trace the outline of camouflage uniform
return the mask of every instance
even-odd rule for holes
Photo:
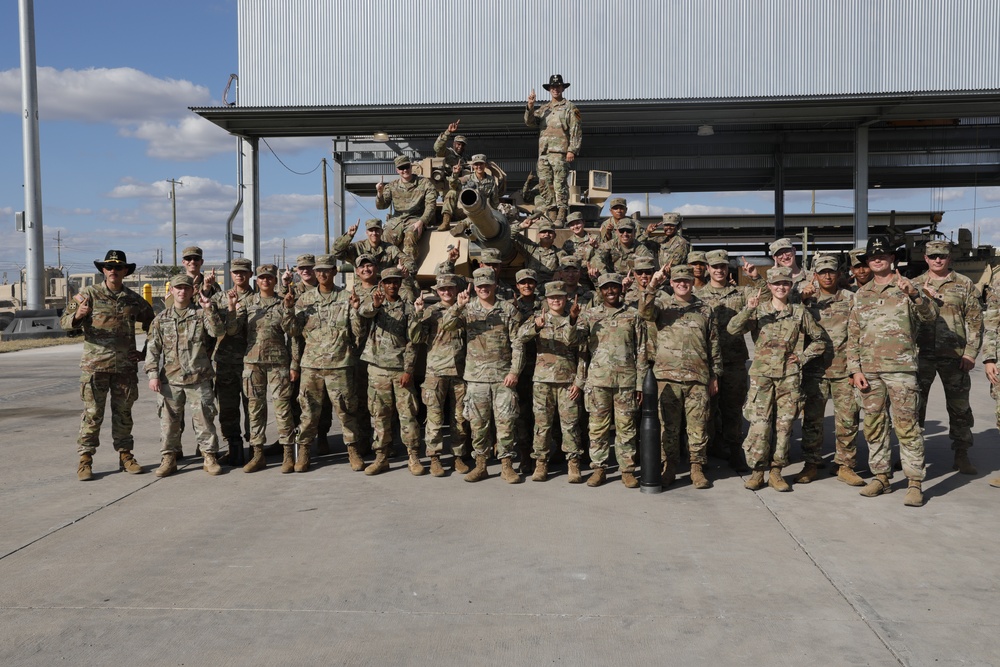
[[[377,273],[383,269],[399,265],[402,259],[402,264],[411,274],[415,272],[416,267],[412,257],[405,255],[397,246],[382,240],[378,245],[374,245],[366,238],[360,241],[352,242],[352,237],[346,233],[335,240],[331,252],[338,261],[354,264],[361,255],[369,255],[375,264]]]
[[[834,296],[819,292],[804,305],[828,336],[830,345],[823,354],[803,366],[802,375],[802,389],[804,401],[802,417],[802,447],[804,460],[808,463],[818,464],[822,462],[822,450],[824,435],[823,421],[828,397],[833,399],[836,449],[834,463],[854,469],[857,455],[856,437],[859,427],[859,404],[847,367],[848,320],[854,301],[854,293],[839,289]]]
[[[205,275],[200,273],[193,278],[193,286],[194,294],[193,299],[196,303],[199,294],[204,286]],[[213,284],[207,295],[209,298],[213,298],[222,291],[221,287],[217,284]],[[169,290],[164,300],[164,308],[170,308],[174,303],[174,299],[172,294]]]
[[[84,407],[78,438],[78,454],[93,454],[99,445],[99,434],[104,418],[107,397],[110,392],[113,447],[118,451],[132,451],[134,444],[132,433],[133,421],[131,409],[138,395],[137,362],[129,360],[129,354],[135,352],[135,323],[149,324],[154,318],[153,308],[135,292],[126,287],[115,293],[104,283],[83,288],[78,295],[91,303],[91,312],[79,322],[72,321],[80,304],[75,299],[70,301],[60,319],[61,327],[66,330],[82,329],[84,337],[84,348],[81,360],[81,397]]]
[[[747,464],[753,469],[781,468],[787,465],[793,424],[800,400],[800,366],[823,354],[828,344],[826,335],[809,312],[800,304],[788,304],[780,311],[775,309],[771,299],[762,295],[762,301],[756,309],[745,308],[729,321],[727,329],[731,335],[742,335],[755,323],[758,330],[754,359],[749,372],[750,383],[743,414],[750,423],[744,446]],[[773,457],[768,460],[771,450],[772,424],[776,432]],[[798,358],[798,362],[790,361],[789,356],[794,353]],[[805,337],[811,341],[805,345]]]
[[[248,400],[243,387],[244,358],[246,353],[247,343],[245,331],[231,333],[227,331],[216,343],[213,358],[215,365],[215,393],[218,403],[219,424],[222,438],[231,444],[239,443],[241,448],[243,439],[241,434],[240,409],[242,405],[245,422],[243,426],[248,438],[250,433]],[[228,310],[228,296],[223,292],[213,297],[213,302],[219,310]],[[253,290],[238,290],[238,308],[256,294]]]
[[[552,280],[561,263],[564,254],[554,245],[544,248],[535,241],[526,236],[519,227],[512,227],[511,238],[525,260],[525,268],[535,271],[539,286]]]
[[[567,172],[566,153],[571,152],[578,155],[582,139],[582,126],[580,112],[572,102],[564,99],[557,101],[553,100],[541,106],[525,110],[524,119],[525,124],[530,127],[541,127],[537,167],[539,194],[535,201],[536,207],[540,206],[557,205],[562,208],[568,207],[569,192],[567,182]]]
[[[534,374],[537,355],[537,347],[534,339],[522,339],[524,363],[516,389],[518,403],[522,407],[519,411],[515,427],[516,440],[519,455],[523,463],[522,472],[527,474],[531,456],[534,427],[534,412],[526,407],[532,403],[533,390],[531,378]],[[536,291],[535,298],[530,301],[521,296],[514,298],[514,304],[518,311],[520,322],[527,322],[543,311],[546,302]]]
[[[924,480],[924,442],[918,423],[920,397],[917,377],[916,336],[919,322],[933,323],[937,315],[937,306],[930,298],[919,297],[919,304],[897,287],[897,278],[893,277],[889,283],[880,286],[874,279],[858,289],[849,320],[848,371],[851,375],[863,373],[871,387],[860,394],[865,415],[864,432],[869,445],[869,463],[872,474],[891,474],[889,439],[889,405],[892,405],[892,423],[899,441],[904,474],[911,480]]]
[[[658,243],[658,258],[659,266],[665,266],[669,263],[672,267],[687,263],[687,257],[690,251],[690,243],[678,233],[669,239],[665,241]]]
[[[190,404],[194,429],[199,449],[204,453],[218,453],[218,437],[215,425],[216,408],[212,381],[214,374],[211,358],[213,339],[221,337],[225,332],[229,315],[222,316],[214,303],[206,310],[193,303],[182,310],[173,305],[161,312],[153,321],[148,334],[144,372],[150,380],[159,379],[158,411],[161,427],[161,454],[181,452],[181,434],[184,421],[185,404]]]
[[[479,192],[480,196],[488,202],[491,207],[495,209],[499,206],[500,192],[496,179],[488,173],[480,180],[474,172],[457,178],[451,178],[449,182],[449,188],[443,199],[442,215],[451,215],[451,221],[465,220],[466,216],[464,211],[458,204],[460,192],[465,189],[473,189]]]
[[[464,413],[470,425],[473,449],[476,456],[488,456],[491,444],[490,426],[496,426],[496,456],[501,459],[514,456],[514,426],[519,412],[516,391],[503,385],[504,377],[509,374],[520,375],[524,363],[523,348],[516,334],[521,322],[517,309],[511,302],[497,299],[492,307],[487,307],[475,298],[463,307],[459,303],[446,310],[439,325],[439,330],[449,332],[458,330],[464,326],[467,338],[466,361],[464,376],[466,387]]]
[[[385,241],[398,246],[410,257],[416,257],[417,244],[419,237],[410,226],[419,220],[426,227],[432,223],[436,214],[437,191],[430,179],[413,174],[411,182],[404,182],[401,178],[388,183],[376,197],[376,210],[383,210],[393,206],[393,212],[386,220]]]
[[[708,423],[710,408],[708,384],[723,373],[722,359],[716,322],[710,307],[695,297],[688,303],[654,288],[642,292],[639,308],[640,317],[656,327],[655,361],[653,367],[660,394],[661,445],[667,461],[676,465],[680,454],[680,429],[682,420],[686,420],[691,463],[707,464]]]
[[[996,364],[1000,359],[1000,291],[991,289],[987,293],[987,308],[983,318],[984,322],[982,344],[983,362]],[[995,402],[995,418],[999,429],[1000,427],[1000,388],[990,383],[990,394]]]
[[[646,258],[655,263],[656,257],[652,250],[644,244],[634,241],[630,247],[624,246],[618,239],[614,239],[599,246],[596,255],[597,267],[600,273],[620,273],[624,276],[632,269],[635,261],[640,258]]]
[[[444,158],[445,165],[449,173],[455,165],[459,165],[466,166],[466,162],[463,156],[454,150],[453,144],[449,146],[450,131],[446,129],[438,137],[435,141],[433,148],[436,157]],[[458,138],[464,139],[464,135],[457,135]]]
[[[640,392],[647,368],[646,345],[647,330],[636,309],[630,306],[609,307],[602,302],[583,311],[580,316],[578,326],[581,330],[581,355],[588,360],[585,381],[585,403],[590,422],[589,426],[591,467],[595,469],[606,467],[610,449],[610,429],[614,418],[616,456],[622,472],[634,472],[635,466],[638,403],[635,392]]]
[[[949,419],[949,435],[952,441],[952,450],[965,451],[973,446],[972,428],[975,419],[969,402],[971,386],[970,373],[961,369],[958,364],[963,356],[976,360],[981,345],[983,320],[982,309],[974,283],[967,277],[953,271],[944,279],[934,279],[927,272],[912,281],[914,286],[922,290],[925,285],[938,293],[933,299],[938,307],[938,314],[934,322],[920,324],[917,335],[918,359],[918,378],[921,394],[919,424],[924,424],[928,396],[936,374],[941,378]]]

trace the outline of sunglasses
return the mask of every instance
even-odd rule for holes
[[[652,275],[654,272],[650,270],[633,270],[634,274],[639,275]]]
[[[407,166],[403,166],[397,167],[397,171],[410,171],[411,169],[411,165],[405,165]]]
[[[943,260],[947,259],[950,255],[940,254],[934,254],[930,255],[927,255],[927,258],[931,260]]]

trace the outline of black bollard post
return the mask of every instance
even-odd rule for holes
[[[660,428],[658,413],[658,391],[656,379],[651,368],[647,370],[643,385],[643,395],[639,438],[640,460],[641,467],[640,484],[641,492],[654,494],[662,492]]]
[[[246,462],[242,437],[236,439],[230,440],[229,465],[232,467],[236,467],[243,466]],[[238,442],[235,446],[233,445]]]

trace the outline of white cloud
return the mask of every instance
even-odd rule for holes
[[[647,201],[644,199],[636,199],[628,202],[627,207],[627,214],[630,215],[635,212],[639,212],[644,215],[653,217],[662,215],[665,209],[656,203],[650,202],[647,209]]]
[[[989,201],[1000,201],[1000,187],[982,187],[978,190],[983,199]]]
[[[684,204],[675,208],[674,211],[684,216],[691,215],[749,215],[756,214],[754,210],[746,208],[697,204]]]
[[[198,116],[190,115],[175,123],[158,120],[149,120],[121,127],[118,134],[126,137],[139,139],[147,142],[147,155],[154,158],[177,161],[198,161],[229,151],[235,153],[237,149],[237,139],[214,124]]]

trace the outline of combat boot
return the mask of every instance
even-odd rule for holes
[[[818,474],[818,468],[816,464],[807,462],[799,475],[795,480],[796,483],[805,484],[809,483],[817,478]]]
[[[592,487],[598,487],[604,484],[606,477],[606,470],[602,467],[597,467],[587,481],[587,486]]]
[[[791,487],[782,476],[780,467],[772,467],[768,479],[768,486],[779,492],[786,492],[791,491]]]
[[[566,206],[562,206],[558,208],[556,219],[553,223],[554,228],[563,228],[566,226],[567,208]]]
[[[973,475],[979,473],[975,467],[971,462],[969,458],[967,449],[956,449],[954,459],[953,470],[957,470],[960,474]]]
[[[318,456],[323,456],[331,454],[327,435],[321,435],[323,436],[317,435],[315,442],[316,452]]]
[[[919,507],[923,505],[922,485],[920,480],[911,480],[908,481],[908,488],[904,498],[904,505],[915,507]]]
[[[670,460],[664,462],[661,475],[661,484],[664,489],[672,484],[673,484],[676,479],[676,465]]]
[[[92,468],[93,458],[91,453],[85,453],[80,455],[80,459],[78,467],[78,481],[87,481],[93,479]]]
[[[638,488],[640,484],[632,471],[621,471],[621,480],[624,485],[628,488]]]
[[[364,471],[366,475],[371,476],[376,475],[389,470],[389,458],[387,449],[377,449],[375,461],[366,467]]]
[[[430,458],[430,472],[432,476],[437,477],[444,477],[446,473],[440,461],[440,457],[437,455],[432,455]]]
[[[879,495],[891,493],[892,489],[888,474],[881,473],[876,475],[874,479],[863,487],[859,493],[863,496],[868,497],[874,497]]]
[[[120,471],[126,471],[131,474],[141,474],[146,472],[136,460],[131,450],[119,450],[120,462]]]
[[[851,486],[865,486],[865,481],[857,475],[853,469],[845,465],[840,465],[836,472],[837,478],[841,481]]]
[[[297,449],[298,458],[294,465],[294,472],[307,472],[310,468],[310,447],[308,443],[304,444],[300,443]]]
[[[362,471],[365,467],[364,460],[360,454],[358,446],[354,444],[348,444],[347,449],[351,471]]]
[[[222,471],[221,465],[219,464],[215,453],[203,452],[203,468],[208,474],[213,476],[220,475]]]
[[[283,455],[281,469],[281,473],[284,474],[293,473],[295,464],[294,449],[294,445],[290,444],[283,445]]]
[[[583,481],[580,470],[580,465],[578,457],[568,459],[568,483],[573,484],[578,484]]]
[[[451,222],[451,213],[444,213],[442,216],[442,222],[436,230],[442,232],[449,231]]]
[[[690,477],[693,486],[698,489],[705,489],[710,488],[711,484],[704,474],[703,465],[699,463],[692,463],[690,466]]]
[[[457,455],[453,457],[452,463],[452,467],[453,471],[459,474],[465,474],[469,472],[470,468],[461,455]]]
[[[410,449],[408,455],[408,467],[412,475],[419,476],[426,474],[426,469],[420,460],[419,455],[416,449]]]
[[[252,458],[243,468],[244,473],[251,473],[266,469],[266,464],[263,445],[251,445],[252,453]]]
[[[543,482],[548,480],[548,467],[546,459],[537,459],[535,463],[535,468],[531,478],[534,481]]]
[[[160,478],[169,476],[173,474],[177,471],[177,454],[174,452],[169,452],[164,454],[163,454],[160,466],[154,472],[155,476]]]
[[[764,469],[755,469],[748,480],[746,481],[744,485],[746,489],[754,491],[761,489],[766,485],[764,478]]]
[[[487,467],[487,454],[476,454],[476,466],[463,478],[468,482],[477,482],[488,477],[489,475]]]
[[[507,456],[501,460],[502,465],[501,478],[509,484],[518,484],[523,482],[523,478],[514,469],[512,457]]]

